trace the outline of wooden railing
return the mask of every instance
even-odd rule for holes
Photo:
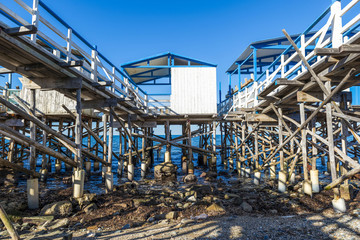
[[[153,104],[149,102],[149,98],[145,91],[138,87],[125,73],[98,51],[96,46],[92,45],[66,22],[54,12],[41,0],[33,0],[33,7],[29,6],[22,0],[13,0],[31,16],[31,22],[25,21],[29,16],[24,16],[24,14],[20,14],[16,8],[11,9],[6,3],[10,4],[11,0],[9,0],[4,3],[0,3],[0,13],[13,23],[20,26],[34,25],[38,30],[35,34],[31,34],[30,38],[33,43],[44,48],[56,56],[61,60],[65,62],[78,61],[82,61],[82,66],[73,67],[84,77],[90,79],[95,82],[106,82],[107,90],[111,91],[121,97],[129,97],[135,101],[135,105],[146,112],[160,113],[160,109]]]
[[[310,65],[313,66],[320,63],[325,57],[315,56],[315,48],[337,48],[344,44],[349,43],[360,37],[360,32],[353,31],[360,27],[360,14],[353,16],[356,11],[352,11],[356,5],[358,8],[360,0],[353,0],[341,9],[341,1],[336,1],[322,13],[320,17],[313,22],[307,29],[294,40]],[[229,111],[239,108],[248,108],[257,106],[260,102],[257,98],[258,94],[273,82],[277,77],[285,78],[293,80],[308,71],[295,51],[288,57],[290,51],[291,53],[294,49],[291,45],[272,63],[268,67],[265,71],[262,72],[255,81],[239,91],[232,96],[219,104],[226,106],[228,102],[234,102],[235,106],[228,108],[220,108],[219,114],[225,114]],[[314,32],[312,31],[320,25],[320,30]],[[319,24],[326,20],[325,24],[321,25]],[[271,70],[276,66],[278,66],[275,70]],[[238,98],[238,101],[234,101],[234,98]],[[281,90],[281,87],[276,90]]]

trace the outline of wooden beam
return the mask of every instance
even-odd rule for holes
[[[346,76],[340,83],[325,99],[311,115],[297,128],[295,132],[294,132],[288,137],[286,139],[283,143],[283,144],[279,145],[275,151],[263,161],[263,166],[275,156],[280,150],[282,148],[293,138],[319,113],[323,106],[330,102],[332,97],[341,90],[343,86],[347,83],[348,80],[351,76],[355,69],[351,69]],[[294,48],[295,46],[297,50],[298,49],[296,45],[293,42],[289,35],[285,32],[285,33],[290,41],[294,44]],[[309,70],[313,71],[310,66]],[[328,89],[325,89],[326,92],[328,93]],[[315,73],[313,74],[317,77]]]
[[[322,102],[324,98],[324,93],[322,92],[310,92],[298,91],[297,94],[297,101],[300,102]],[[345,96],[346,101],[351,101],[352,99],[352,93],[350,92],[340,92],[342,93],[335,94],[332,99],[332,101],[339,102],[343,100]]]
[[[13,73],[15,72],[11,70],[6,68],[0,68],[0,74],[6,74]]]
[[[18,27],[3,29],[4,32],[11,36],[19,36],[31,34],[35,34],[37,32],[37,28],[33,25],[27,25]]]
[[[245,121],[250,122],[277,122],[277,119],[273,118],[274,117],[267,115],[269,114],[246,114],[245,117]]]
[[[107,99],[100,99],[92,100],[82,101],[82,109],[93,109],[109,107],[113,107],[117,106],[118,100],[117,98],[109,98]]]
[[[112,86],[113,82],[111,81],[101,81],[97,82],[93,82],[90,84],[94,87],[99,87]]]
[[[23,86],[24,88],[33,89],[40,89],[44,90],[55,89],[77,89],[82,87],[82,78],[34,78],[28,79],[28,81],[24,78]]]
[[[29,138],[23,135],[9,127],[3,124],[0,124],[0,134],[4,135],[12,139],[13,139],[21,144],[29,146],[33,146],[38,150],[50,155],[74,167],[76,167],[76,163],[74,161],[67,157],[57,152],[52,149],[41,144],[36,141]]]
[[[131,133],[126,129],[125,125],[116,114],[112,107],[110,107],[110,112],[113,116],[117,122],[119,122],[121,126],[124,130],[125,134],[129,137],[129,140],[132,146],[136,152],[141,161],[143,161],[140,156],[141,156],[139,152],[132,139]]]
[[[22,167],[15,163],[10,162],[0,157],[0,165],[7,167],[16,171],[19,172],[26,173],[24,174],[32,176],[36,178],[40,178],[40,173],[39,173],[35,171],[29,170],[23,167]]]
[[[345,56],[352,53],[360,53],[360,45],[358,44],[344,44],[337,48],[315,48],[315,55],[322,56]]]
[[[60,66],[65,68],[74,67],[79,67],[83,66],[84,62],[84,60],[74,60],[67,62],[63,62],[59,63]]]
[[[34,115],[32,113],[28,108],[24,105],[25,108],[28,113],[25,112],[16,106],[9,102],[4,99],[0,98],[0,102],[18,114],[25,119],[35,123],[37,127],[38,127],[44,130],[49,133],[49,136],[53,135],[57,140],[72,152],[77,155],[76,148],[75,150],[76,145],[75,142],[74,142],[67,138],[63,135],[45,124],[39,119]],[[93,159],[107,165],[107,162],[96,156],[90,152],[84,149],[80,150],[85,154],[89,156]],[[13,97],[18,101],[22,101],[17,96]]]
[[[20,119],[11,118],[9,119],[4,120],[6,121],[1,120],[3,121],[0,121],[0,123],[6,124],[7,126],[14,127],[24,127],[24,120]]]

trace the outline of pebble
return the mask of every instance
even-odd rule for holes
[[[122,229],[123,230],[131,228],[130,224],[127,224],[123,226]]]
[[[96,233],[94,232],[90,233],[86,236],[90,238],[91,237],[95,237],[96,235]]]
[[[244,211],[247,212],[252,212],[253,210],[252,206],[245,201],[243,201],[240,206],[241,206]]]
[[[208,215],[206,214],[200,214],[200,215],[193,217],[191,217],[191,219],[196,220],[203,220],[208,218]]]
[[[190,196],[187,200],[187,201],[196,202],[196,200],[195,196]]]

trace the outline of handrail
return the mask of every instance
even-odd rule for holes
[[[313,28],[314,27],[330,12],[331,6],[332,5],[330,5],[310,26],[301,34],[293,41],[297,44],[300,40],[302,35],[305,35],[309,33]],[[285,49],[283,53],[276,58],[270,66],[260,75],[258,77],[256,80],[257,81],[261,79],[266,73],[266,71],[267,69],[271,69],[276,63],[278,63],[281,58],[281,56],[286,54],[293,48],[291,45],[286,49]]]
[[[26,4],[23,0],[13,0],[30,14],[32,15],[32,24],[35,24],[38,28],[37,33],[32,35],[32,39],[36,45],[37,43],[33,39],[33,35],[48,46],[51,49],[57,50],[58,51],[53,53],[61,59],[65,57],[66,61],[73,60],[79,60],[83,58],[91,64],[91,66],[85,62],[83,66],[73,68],[77,70],[96,81],[112,81],[113,85],[111,86],[112,92],[118,92],[124,95],[134,96],[136,105],[142,107],[147,107],[148,101],[147,93],[136,84],[124,71],[117,67],[105,56],[100,52],[98,51],[96,46],[91,44],[80,33],[75,30],[64,20],[46,5],[43,0],[33,0],[35,8],[34,9]],[[0,13],[17,25],[31,25],[28,22],[1,3],[0,4]],[[63,40],[64,40],[67,46],[63,47],[63,44],[55,40],[39,29],[39,24],[40,22]],[[57,21],[55,25],[53,21],[48,21],[45,16],[40,14],[43,9],[46,12]],[[69,30],[66,35],[60,29],[54,26],[59,25],[59,24]],[[72,49],[77,50],[81,56],[80,58],[71,51]],[[85,51],[81,46],[90,48]],[[37,7],[41,7],[40,11]],[[72,37],[76,37],[77,41]],[[111,71],[107,66],[110,66]],[[104,75],[99,70],[103,71]],[[106,67],[103,63],[107,64]],[[88,52],[90,49],[91,53]]]
[[[359,37],[360,33],[354,35],[353,32],[360,27],[360,13],[350,19],[344,24],[342,17],[357,4],[360,0],[353,0],[341,9],[341,1],[335,1],[301,34],[293,41],[297,44],[300,44],[299,48],[303,53],[307,61],[311,64],[315,64],[324,59],[324,57],[316,56],[315,53],[315,48],[321,48],[338,47],[341,43],[348,42],[354,37]],[[292,61],[299,55],[296,52],[292,53],[286,60],[285,57],[291,50],[294,50],[293,46],[289,46],[258,76],[254,83],[256,87],[248,86],[231,95],[218,104],[219,113],[222,114],[227,111],[238,107],[234,105],[238,103],[240,107],[245,107],[258,102],[256,96],[275,79],[276,76],[281,75],[281,77],[294,79],[305,71],[307,71],[301,60],[296,60],[296,64]],[[305,39],[310,33],[330,12],[330,15],[326,23],[316,32],[311,34],[308,40]],[[223,109],[227,106],[228,102],[233,102],[233,106],[229,109]],[[306,51],[309,45],[313,45],[316,47],[310,51]],[[237,97],[238,101],[232,99]],[[264,80],[263,78],[266,73],[266,77]],[[272,71],[278,64],[277,68]],[[242,103],[239,99],[244,100]],[[332,27],[330,32],[330,27]]]

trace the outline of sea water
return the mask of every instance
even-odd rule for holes
[[[61,174],[50,174],[44,186],[48,189],[60,189],[69,187],[69,184],[64,183],[62,180],[63,176],[71,176],[71,172],[66,172],[65,169],[64,163],[62,163]],[[92,172],[85,184],[84,189],[94,193],[105,193],[105,186],[100,171],[96,173]],[[171,160],[178,168],[178,178],[180,181],[183,176],[181,165],[182,149],[177,147],[171,146]],[[117,158],[113,157],[112,166],[112,171],[114,174],[114,186],[118,185],[127,181],[125,170],[123,173],[123,179],[117,174],[118,164]],[[166,146],[165,145],[159,150],[159,154],[157,149],[154,150],[154,166],[160,163],[164,162],[164,157]],[[198,166],[198,154],[194,152],[193,154],[194,158],[193,160],[195,169],[193,173],[199,177],[202,172],[206,171],[206,168]],[[119,154],[119,135],[113,135],[113,152]],[[141,179],[141,165],[139,162],[135,167],[135,173],[134,180],[136,181]],[[217,161],[217,171],[223,171],[224,167],[221,163],[221,158],[218,150]],[[317,168],[320,172],[320,173],[326,170],[326,166],[322,166],[320,157],[317,161]],[[41,167],[42,156],[40,153],[37,159],[37,168],[36,170],[38,173]],[[198,147],[200,138],[198,137],[193,137],[191,145]],[[152,167],[145,178],[150,179],[154,179],[153,169]],[[26,188],[26,180],[22,179],[19,183],[19,187]],[[216,135],[216,144],[221,145],[221,135]],[[51,157],[52,171],[55,169],[55,159]],[[29,161],[25,160],[24,163],[24,168],[29,168]],[[85,138],[82,144],[87,145],[87,139]],[[95,144],[95,140],[92,138],[91,145]],[[139,149],[141,149],[141,141],[139,138]],[[102,148],[99,146],[99,153],[102,153]],[[154,145],[159,144],[154,141]],[[171,136],[174,138],[179,136]],[[83,155],[83,159],[87,157]],[[324,177],[322,174],[320,178]],[[235,177],[237,175],[233,173]]]

